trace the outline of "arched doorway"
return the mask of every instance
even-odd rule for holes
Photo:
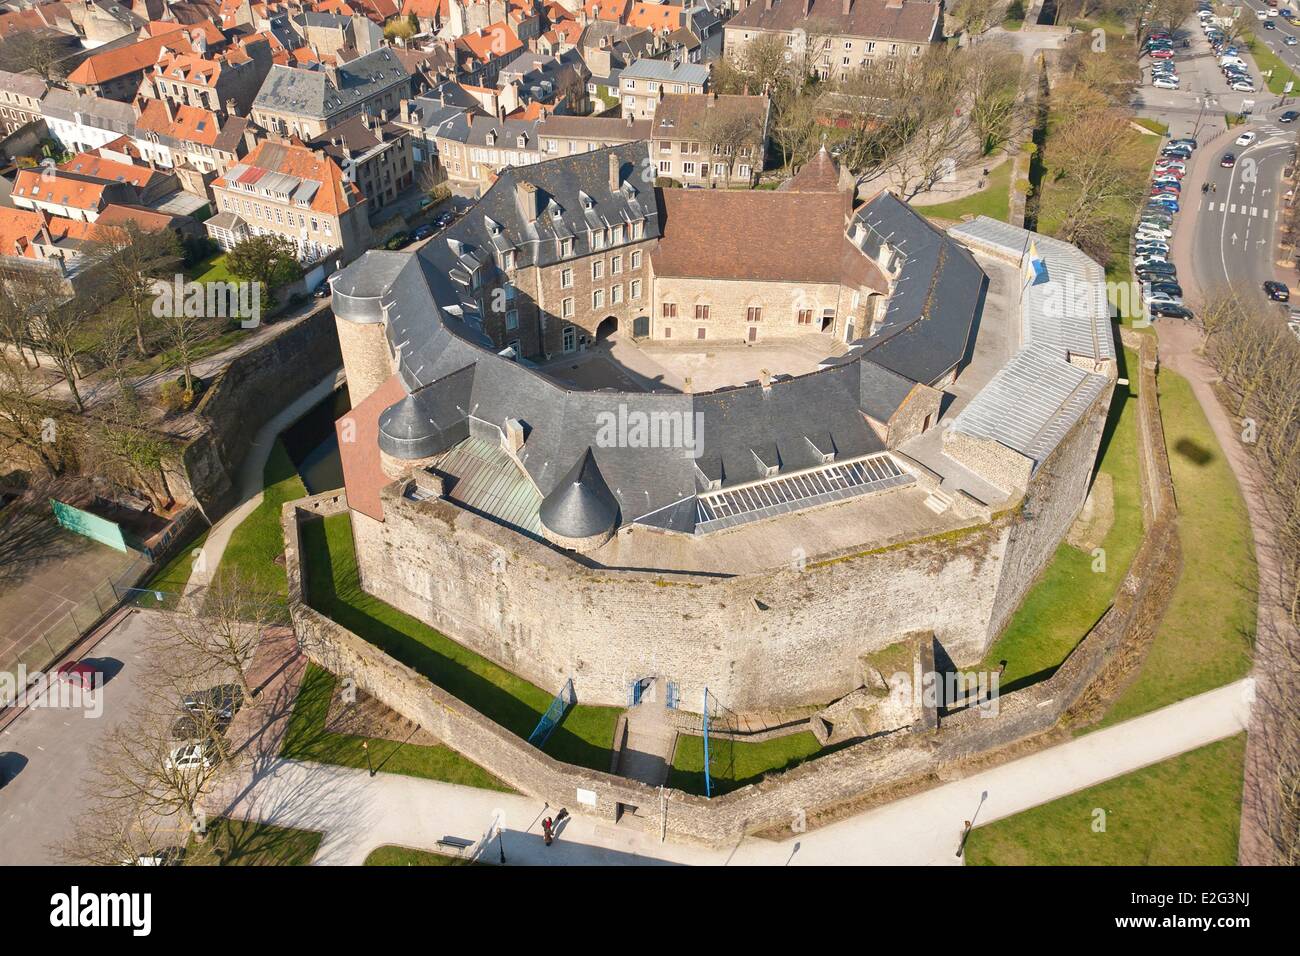
[[[613,316],[608,316],[598,324],[595,337],[597,343],[605,341],[618,330],[618,319]]]

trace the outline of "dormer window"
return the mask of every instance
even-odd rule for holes
[[[588,194],[580,191],[580,195],[584,210],[592,211],[595,207],[595,202]]]
[[[570,257],[573,253],[573,239],[570,237],[560,239],[560,253],[562,257]]]
[[[513,270],[516,266],[516,254],[515,250],[506,250],[500,253],[501,264],[501,268],[505,270]]]

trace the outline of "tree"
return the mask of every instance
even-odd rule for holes
[[[955,0],[948,9],[949,14],[957,24],[962,32],[973,35],[981,34],[990,28],[997,20],[997,12],[1001,4],[1001,0]]]
[[[175,502],[166,473],[166,463],[174,452],[172,443],[153,428],[134,388],[122,383],[112,400],[98,407],[95,421],[86,429],[85,446],[96,473],[115,480],[119,484],[145,492],[156,512],[165,512]]]
[[[1075,245],[1105,265],[1110,256],[1110,236],[1125,205],[1129,208],[1140,198],[1144,176],[1125,162],[1123,149],[1129,130],[1129,116],[1117,110],[1103,109],[1081,113],[1058,127],[1047,142],[1047,162],[1068,188],[1053,191],[1066,196],[1056,237]]]
[[[38,372],[25,364],[10,350],[0,350],[0,450],[6,458],[11,456],[25,458],[38,465],[51,477],[59,476],[65,466],[59,408],[44,396],[49,384],[41,379]]]
[[[301,274],[296,247],[289,239],[269,233],[246,238],[234,246],[227,254],[227,266],[232,275],[242,280],[261,282],[263,291],[269,294],[274,289],[297,279]]]
[[[144,334],[157,280],[171,277],[181,260],[180,244],[170,230],[145,231],[132,220],[121,226],[98,227],[93,231],[92,266],[101,270],[118,296],[128,303],[132,315],[137,354],[146,355]]]
[[[966,86],[969,100],[970,120],[979,139],[981,156],[989,156],[1023,132],[1027,113],[1021,101],[1020,90],[1023,72],[1021,56],[1004,43],[983,43],[966,54]]]
[[[761,131],[751,115],[743,113],[720,113],[716,110],[703,122],[702,139],[706,148],[724,160],[726,183],[729,187],[734,161],[742,149],[757,149],[757,161],[751,165],[755,172],[761,171],[763,163]]]
[[[60,275],[51,272],[32,270],[29,279],[34,318],[32,328],[35,344],[47,354],[64,377],[74,404],[79,413],[86,409],[78,384],[81,374],[80,361],[95,351],[97,344],[93,320],[104,306],[103,291],[85,285],[69,294]]]
[[[159,636],[163,649],[173,651],[165,659],[182,662],[183,670],[171,671],[172,680],[186,682],[213,671],[233,674],[248,701],[256,695],[248,674],[254,650],[268,629],[286,624],[288,620],[286,606],[278,595],[269,594],[255,582],[234,571],[217,574],[205,591],[183,602],[180,608],[165,620]]]
[[[208,316],[204,310],[189,310],[183,302],[173,304],[173,308],[161,310],[161,314],[157,315],[167,343],[174,349],[181,366],[185,393],[184,404],[189,404],[195,391],[193,365],[197,346],[211,336],[220,319]]]

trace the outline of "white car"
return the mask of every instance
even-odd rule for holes
[[[216,764],[218,757],[215,745],[211,743],[197,742],[191,742],[174,748],[166,759],[164,766],[168,770],[179,770],[184,771],[198,768],[209,769]]]
[[[1254,143],[1257,137],[1255,132],[1248,131],[1243,133],[1236,138],[1235,145],[1242,147],[1247,147]]]
[[[1297,45],[1300,41],[1295,35],[1288,34],[1284,39],[1284,44],[1290,46]]]
[[[1264,11],[1257,11],[1256,15],[1258,21],[1263,21],[1268,19],[1268,13]]]
[[[1268,18],[1275,18],[1279,16],[1279,10],[1275,8],[1272,8],[1267,11]]]
[[[1139,268],[1145,265],[1149,265],[1153,263],[1164,263],[1168,261],[1166,256],[1155,254],[1150,254],[1135,257],[1132,261],[1133,268]]]
[[[1230,89],[1236,92],[1252,93],[1256,92],[1253,83],[1246,81],[1238,81],[1231,84]]]
[[[1172,79],[1158,78],[1151,83],[1154,88],[1168,90],[1179,90],[1179,83],[1177,79]]]

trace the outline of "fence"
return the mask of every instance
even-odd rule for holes
[[[115,576],[105,579],[91,589],[89,596],[71,607],[50,626],[30,640],[25,646],[20,646],[9,660],[0,665],[0,670],[16,674],[23,668],[29,674],[47,669],[108,614],[118,607],[133,588],[150,570],[152,563],[145,554],[137,553],[131,564]],[[0,684],[0,707],[9,706],[8,689]]]
[[[201,511],[192,506],[181,512],[147,551],[137,553],[128,566],[114,576],[106,578],[91,589],[89,595],[64,612],[54,623],[38,634],[27,638],[7,659],[0,661],[0,672],[17,674],[24,669],[28,675],[45,670],[67,653],[79,640],[124,602],[151,609],[175,609],[181,596],[153,589],[141,589],[136,586],[155,568],[159,566],[176,550]],[[0,683],[0,708],[10,706],[8,687]]]

